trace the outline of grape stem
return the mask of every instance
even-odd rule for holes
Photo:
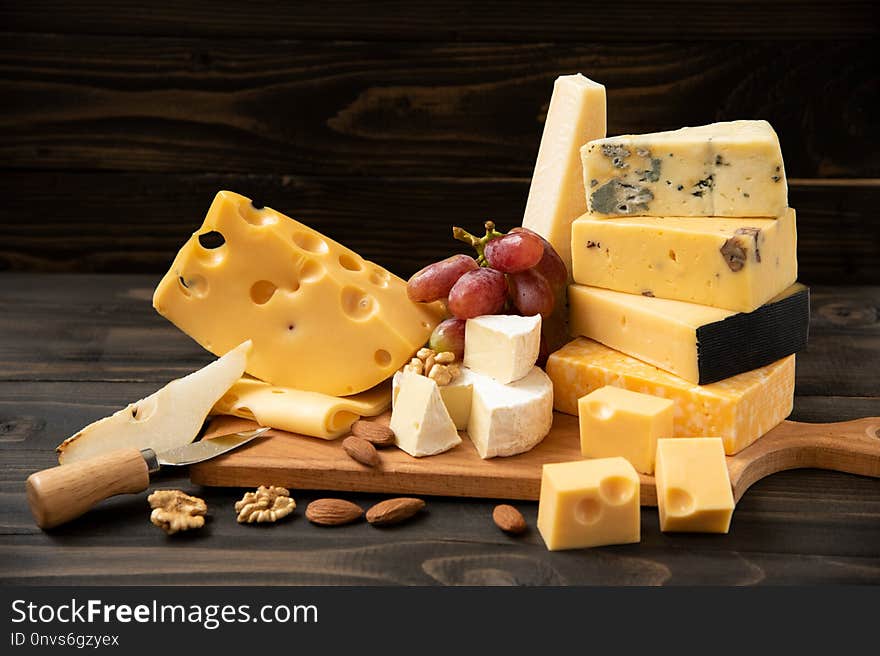
[[[453,226],[453,237],[458,240],[468,244],[474,248],[477,254],[477,263],[482,267],[489,267],[488,263],[485,258],[484,252],[485,246],[488,242],[506,234],[495,230],[495,225],[493,221],[487,221],[483,224],[486,231],[485,236],[478,238],[460,227]]]

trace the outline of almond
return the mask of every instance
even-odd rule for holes
[[[520,534],[526,531],[527,527],[524,517],[517,509],[510,505],[504,504],[495,507],[493,511],[493,519],[495,524],[504,532],[515,535]]]
[[[410,518],[424,508],[426,504],[423,500],[416,498],[393,498],[378,503],[370,508],[366,514],[366,518],[369,523],[375,526],[385,526],[400,523]]]
[[[326,498],[311,502],[306,509],[305,515],[308,520],[316,524],[327,526],[338,526],[353,522],[361,518],[364,514],[362,508],[351,502],[342,499]]]
[[[372,421],[357,420],[352,426],[351,431],[353,435],[369,442],[377,447],[383,447],[390,446],[395,444],[395,436],[392,430],[386,425]]]
[[[360,437],[354,436],[349,436],[343,440],[342,447],[349,456],[356,461],[368,467],[373,467],[379,464],[380,460],[379,455],[372,443]]]

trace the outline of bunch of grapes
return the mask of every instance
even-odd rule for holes
[[[452,229],[454,237],[473,246],[477,254],[476,258],[458,254],[427,266],[409,278],[407,288],[409,299],[419,302],[444,301],[452,317],[440,323],[432,333],[429,344],[433,350],[454,352],[459,359],[463,358],[466,319],[489,314],[519,314],[525,316],[541,315],[545,321],[557,310],[563,311],[568,277],[564,263],[550,244],[538,234],[526,228],[516,227],[506,234],[496,231],[493,222],[485,223],[486,236],[478,238],[458,227]]]

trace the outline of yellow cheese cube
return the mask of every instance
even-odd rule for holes
[[[223,190],[217,194],[200,229],[185,243],[153,295],[154,308],[212,353],[223,354],[247,338],[254,342],[246,372],[273,385],[343,397],[364,391],[391,377],[425,342],[444,311],[439,305],[410,302],[404,281],[312,229],[268,207],[255,206],[248,198]]]
[[[626,459],[618,457],[564,463],[544,464],[543,469],[537,525],[549,551],[606,545],[640,542],[640,480],[637,472]]]
[[[691,532],[728,533],[734,506],[734,501],[722,441],[718,438],[680,438],[658,440],[655,479],[661,530],[665,532]]]
[[[628,217],[605,219],[584,215],[572,224],[572,272],[577,283],[635,294],[682,301],[742,312],[751,312],[782,292],[797,279],[795,210],[788,208],[775,219],[762,218]]]
[[[658,438],[668,438],[673,436],[674,403],[670,400],[606,385],[579,399],[578,410],[582,456],[589,458],[600,458],[616,456],[624,457],[641,473],[652,474]]]
[[[746,447],[785,419],[792,411],[795,379],[795,356],[791,355],[767,366],[707,385],[697,385],[586,338],[577,338],[548,357],[546,371],[554,383],[554,406],[556,410],[573,415],[578,413],[577,399],[607,384],[672,400],[675,405],[673,436],[716,435],[723,439],[726,453],[731,455]]]

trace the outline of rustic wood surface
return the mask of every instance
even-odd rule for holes
[[[49,532],[38,530],[29,514],[23,483],[29,473],[55,464],[53,446],[84,425],[150,393],[162,383],[212,359],[194,343],[152,312],[148,300],[155,276],[3,274],[0,278],[0,523],[0,582],[74,585],[91,583],[218,584],[641,584],[880,583],[880,480],[811,469],[777,474],[756,483],[738,503],[729,536],[660,534],[656,510],[643,508],[641,544],[566,552],[548,553],[534,527],[538,505],[532,502],[517,503],[532,528],[519,539],[504,535],[491,523],[492,501],[431,497],[426,512],[411,523],[383,530],[362,523],[333,530],[310,525],[301,514],[308,502],[325,495],[319,491],[293,490],[298,507],[293,516],[275,527],[238,526],[232,507],[244,490],[195,487],[184,472],[161,472],[149,489],[176,487],[204,496],[211,512],[205,530],[171,539],[149,523],[146,493],[114,498],[76,521]],[[815,288],[811,345],[798,361],[797,395],[792,420],[835,421],[879,414],[880,286]],[[387,495],[353,494],[347,496],[365,508]]]

